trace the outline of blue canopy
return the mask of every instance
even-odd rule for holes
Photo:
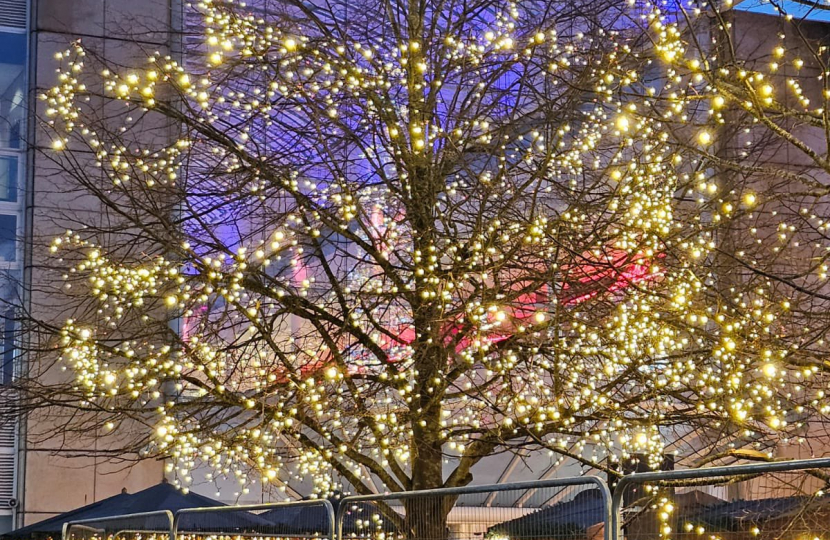
[[[603,523],[605,515],[605,502],[599,489],[588,489],[578,493],[572,499],[543,508],[521,517],[492,526],[487,531],[487,537],[506,537],[510,539],[521,539],[525,540],[554,538],[558,540],[573,539],[585,540],[590,527]],[[673,500],[679,511],[684,517],[691,513],[698,513],[703,509],[709,510],[712,506],[724,502],[717,498],[696,490],[690,492],[674,495]]]
[[[697,522],[707,525],[708,529],[727,531],[738,531],[744,529],[748,525],[761,523],[799,515],[802,521],[812,519],[825,520],[830,504],[830,497],[824,496],[792,496],[749,500],[743,499],[717,504],[682,517],[693,523]]]
[[[488,529],[487,536],[495,536],[513,538],[555,538],[559,539],[574,538],[585,538],[586,532],[589,527],[603,521],[605,513],[604,501],[600,489],[589,489],[580,492],[571,500],[555,504],[518,518],[495,525]]]
[[[305,536],[315,535],[324,536],[329,533],[326,512],[323,506],[306,506],[289,508],[275,508],[258,515],[275,524],[284,534],[293,534]],[[388,533],[397,533],[398,529],[395,522],[401,522],[403,518],[388,508],[385,513],[376,504],[369,502],[352,503],[344,512],[343,529],[345,534],[353,536],[364,536],[382,531]],[[340,506],[341,502],[339,495],[329,498],[336,514]]]

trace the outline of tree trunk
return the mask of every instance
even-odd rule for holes
[[[418,402],[421,407],[414,423],[411,444],[413,457],[412,462],[412,490],[423,490],[443,488],[443,446],[441,436],[441,411],[440,400],[431,400],[426,392],[421,392]],[[448,540],[447,516],[458,497],[424,496],[404,500],[406,536],[408,540]],[[431,350],[427,357],[433,361],[420,363],[421,374],[427,377],[434,376],[440,363],[436,361],[441,357],[437,347],[426,347]],[[427,384],[425,380],[420,384]]]
[[[420,497],[404,501],[405,517],[405,536],[407,540],[447,540],[449,536],[449,530],[447,524],[447,517],[456,497]]]
[[[457,500],[457,496],[422,496],[404,500],[406,540],[448,540],[449,534],[447,519],[450,511]],[[413,490],[436,489],[442,487],[443,483],[442,466],[443,462],[440,441],[431,441],[432,448],[427,449],[424,444],[418,444],[419,452],[417,459],[413,463]]]

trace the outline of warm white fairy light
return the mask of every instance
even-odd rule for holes
[[[62,332],[63,355],[89,403],[124,398],[156,416],[155,450],[176,458],[171,472],[185,480],[200,462],[245,485],[252,466],[263,483],[313,476],[321,493],[338,489],[331,472],[354,482],[370,471],[395,488],[409,487],[405,476],[417,457],[417,437],[433,437],[448,454],[470,457],[511,440],[538,436],[540,445],[595,465],[643,452],[656,467],[672,442],[661,425],[728,426],[774,439],[811,415],[826,415],[829,410],[817,364],[796,356],[801,337],[788,334],[794,322],[791,302],[767,279],[738,290],[708,269],[717,252],[719,227],[749,229],[746,249],[755,249],[757,213],[775,208],[757,191],[734,192],[707,163],[726,142],[719,137],[727,112],[743,109],[760,125],[780,109],[786,92],[806,114],[817,114],[800,83],[753,71],[711,66],[689,43],[682,28],[651,6],[645,15],[654,50],[633,52],[618,31],[600,34],[611,54],[607,65],[592,66],[585,56],[600,37],[560,36],[552,29],[515,33],[520,7],[512,6],[475,32],[448,34],[435,42],[325,39],[279,29],[235,4],[199,3],[206,24],[207,72],[191,73],[171,59],[155,54],[144,70],[99,72],[107,97],[137,109],[169,114],[160,96],[176,92],[188,99],[196,125],[221,126],[226,140],[211,140],[197,127],[173,144],[137,150],[116,143],[83,116],[85,53],[80,46],[61,55],[60,83],[44,96],[54,129],[53,149],[63,150],[71,138],[86,141],[116,189],[176,187],[182,162],[197,149],[222,175],[247,174],[244,197],[253,210],[275,186],[295,205],[275,224],[248,236],[234,249],[196,250],[205,240],[195,236],[167,247],[171,253],[124,265],[102,246],[75,231],[56,239],[51,251],[83,255],[68,275],[85,277],[89,293],[100,303],[100,323],[67,322]],[[543,65],[551,84],[559,84],[570,70],[586,74],[592,88],[579,119],[517,134],[496,118],[442,118],[422,111],[426,89],[461,83],[481,101],[488,92],[478,84],[492,63]],[[364,166],[378,176],[394,174],[397,192],[344,176],[315,179],[300,167],[268,177],[268,151],[258,154],[281,100],[293,100],[317,114],[320,143],[355,128],[371,134],[359,151]],[[418,235],[410,214],[422,185],[414,174],[447,148],[486,149],[495,164],[473,173],[451,172],[430,210],[444,229],[459,222],[467,195],[484,193],[495,209],[515,195],[521,203],[508,212],[483,212],[475,229],[441,237]],[[112,342],[126,314],[140,310],[149,318],[184,316],[194,325],[186,339]],[[330,285],[317,250],[332,229],[350,240],[348,276]],[[221,77],[243,61],[262,66],[263,77],[234,84]],[[473,70],[463,80],[436,69],[430,51],[440,49],[444,59]],[[559,297],[552,293],[530,307],[531,280],[575,291]],[[526,217],[522,189],[560,199]],[[213,406],[194,416],[163,385]],[[781,221],[774,249],[791,248],[795,224]],[[647,65],[659,66],[664,80],[649,87],[642,72]],[[804,62],[777,46],[771,56],[804,70]],[[424,354],[440,355],[444,362],[425,379]],[[383,100],[405,87],[411,97]],[[816,216],[805,221],[825,230],[828,224]],[[591,285],[601,271],[612,285]],[[527,174],[538,174],[532,185],[521,185]],[[222,302],[219,316],[205,308]]]

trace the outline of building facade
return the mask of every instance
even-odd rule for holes
[[[48,145],[36,128],[39,110],[38,90],[52,86],[56,81],[54,55],[78,38],[108,54],[126,55],[132,53],[127,45],[127,27],[136,31],[146,46],[169,47],[175,0],[143,0],[136,2],[117,0],[1,0],[0,5],[0,190],[0,316],[1,383],[11,380],[15,367],[21,369],[27,358],[15,354],[16,327],[9,309],[12,304],[28,306],[35,310],[51,309],[44,299],[48,292],[30,285],[38,280],[40,264],[29,239],[50,236],[66,228],[64,217],[71,214],[89,220],[97,211],[88,201],[67,192],[67,182],[56,167],[37,153],[38,148]],[[136,456],[114,456],[99,433],[56,433],[50,414],[33,414],[21,420],[8,419],[0,428],[0,533],[118,494],[124,489],[133,492],[158,483],[164,478],[164,462],[139,460]]]
[[[14,318],[9,311],[11,305],[20,298],[23,254],[22,244],[16,240],[24,233],[25,178],[27,151],[26,138],[28,118],[29,42],[28,8],[26,0],[3,0],[0,4],[0,122],[0,277],[0,311],[2,334],[0,341],[0,354],[2,358],[0,380],[3,385],[8,384],[14,375],[15,359],[14,336]],[[16,469],[16,451],[19,447],[18,426],[15,418],[8,416],[0,422],[0,530],[7,531],[15,525],[15,510],[19,497],[16,489],[23,487]]]

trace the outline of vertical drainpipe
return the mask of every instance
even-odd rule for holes
[[[28,11],[27,32],[28,37],[27,64],[27,118],[25,131],[27,140],[23,221],[23,260],[21,294],[22,307],[27,313],[31,311],[31,291],[33,235],[36,130],[37,126],[35,114],[37,105],[36,87],[37,83],[38,33],[38,0],[27,0]],[[16,469],[14,491],[18,503],[15,509],[13,519],[13,527],[18,528],[24,526],[27,505],[26,496],[27,428],[27,413],[21,412],[18,417],[16,444]],[[16,367],[18,376],[28,369],[28,343],[32,338],[28,332],[20,334],[21,354],[18,358]]]

